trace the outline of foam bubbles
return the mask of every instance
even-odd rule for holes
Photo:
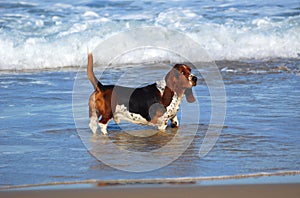
[[[300,26],[287,26],[288,21],[278,22],[270,21],[267,19],[260,19],[248,24],[242,23],[215,24],[211,23],[203,23],[201,28],[197,31],[192,31],[188,33],[191,37],[200,43],[205,46],[205,47],[215,60],[230,60],[251,59],[282,58],[299,58],[300,46]]]
[[[100,16],[98,14],[92,11],[87,11],[82,15],[85,17],[93,17],[97,18]]]
[[[191,37],[203,46],[214,60],[233,60],[256,59],[287,58],[299,58],[300,50],[300,16],[296,14],[291,15],[292,7],[283,8],[285,12],[271,6],[274,4],[268,5],[270,9],[275,9],[273,13],[267,16],[257,14],[257,9],[265,9],[257,7],[250,8],[245,5],[226,4],[218,2],[212,2],[204,3],[191,1],[185,3],[174,1],[167,3],[157,3],[147,4],[134,2],[127,5],[127,9],[121,9],[122,5],[112,2],[108,4],[103,3],[87,4],[85,2],[73,3],[67,1],[63,3],[40,2],[36,3],[3,3],[2,6],[7,9],[0,8],[0,70],[14,70],[33,69],[54,68],[72,66],[79,66],[85,63],[87,46],[92,49],[107,38],[120,32],[139,27],[152,26],[165,27],[172,30],[177,30]],[[162,61],[162,57],[157,55],[157,60],[150,59],[152,62]],[[136,61],[129,57],[127,61]],[[152,4],[159,4],[155,8]],[[283,17],[283,13],[290,13]],[[136,11],[142,9],[142,13]]]

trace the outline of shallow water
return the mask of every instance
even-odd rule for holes
[[[200,117],[199,122],[191,121],[192,123],[182,122],[180,128],[183,132],[184,137],[189,138],[191,127],[197,126],[197,131],[190,146],[178,159],[164,167],[154,171],[138,173],[126,172],[115,169],[94,158],[82,142],[75,126],[72,109],[73,86],[78,72],[72,69],[64,71],[39,71],[28,73],[0,73],[0,123],[0,182],[0,186],[45,183],[68,181],[81,181],[91,179],[102,180],[195,177],[207,177],[227,175],[240,175],[265,172],[273,173],[300,170],[300,138],[299,134],[300,124],[300,89],[299,60],[275,59],[271,61],[252,61],[222,62],[218,63],[225,85],[227,100],[227,107],[225,123],[221,135],[212,150],[204,158],[199,158],[199,150],[210,121],[211,109],[211,104],[209,92],[204,80],[200,78],[198,85],[194,90],[199,106]],[[109,126],[109,140],[123,150],[146,152],[158,149],[174,138],[178,131],[168,129],[167,133],[160,133],[147,137],[141,137],[153,132],[153,128],[145,127],[124,123],[119,127],[112,121]],[[103,150],[92,147],[94,151],[106,156],[110,156],[112,161],[126,167],[123,160],[112,154],[115,150]],[[100,78],[105,82],[115,81],[119,74],[125,71],[121,69],[113,69]],[[163,66],[155,69],[144,70],[150,76],[143,76],[144,81],[151,81],[154,75],[160,75],[166,72]],[[87,87],[82,91],[83,95],[93,92],[91,84],[86,80],[83,86]],[[99,135],[89,140],[91,143],[103,140],[103,136]],[[86,112],[82,111],[82,120],[88,120],[87,101],[86,102]],[[92,138],[86,122],[86,128],[81,129]],[[169,153],[176,152],[177,146],[169,148]],[[140,166],[150,166],[140,160]],[[128,78],[128,84],[132,83],[135,78]],[[126,134],[123,130],[130,131]]]

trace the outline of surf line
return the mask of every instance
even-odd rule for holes
[[[293,171],[289,171],[267,172],[262,172],[250,174],[246,174],[218,176],[198,177],[190,177],[168,178],[146,179],[131,179],[109,180],[100,180],[94,179],[78,181],[55,182],[44,183],[38,184],[28,184],[12,186],[0,186],[0,190],[4,190],[24,188],[29,188],[46,187],[62,185],[72,185],[89,184],[100,187],[103,186],[121,185],[140,184],[193,184],[199,181],[225,180],[230,179],[239,179],[259,177],[272,176],[279,176],[296,175],[300,174],[300,170],[295,170]]]

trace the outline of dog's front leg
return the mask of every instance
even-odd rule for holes
[[[159,120],[157,124],[158,130],[161,131],[166,131],[166,130],[168,123],[168,119],[164,118],[164,116],[162,116]]]

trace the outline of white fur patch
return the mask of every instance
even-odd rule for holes
[[[98,120],[97,116],[92,116],[91,118],[90,116],[90,121],[89,126],[91,130],[95,135],[97,131],[97,128]]]
[[[182,99],[182,97],[178,97],[178,96],[175,92],[171,102],[169,106],[167,106],[166,111],[163,116],[158,119],[158,127],[160,130],[167,127],[168,121],[168,120],[173,118],[177,116],[176,115],[179,109],[180,103]]]
[[[135,124],[149,125],[149,122],[143,117],[139,114],[129,112],[126,106],[124,105],[117,105],[115,111],[114,116],[113,116],[116,123],[119,123],[121,119],[122,120],[128,121]],[[150,124],[152,124],[151,122]]]
[[[164,92],[166,84],[167,83],[163,80],[159,81],[157,81],[156,84],[157,89],[160,91],[161,95],[162,96]]]
[[[99,123],[99,127],[100,127],[102,133],[105,135],[107,134],[107,124],[105,124]]]
[[[168,117],[165,117],[169,119],[175,117],[177,112],[178,112],[179,108],[182,98],[183,97],[179,97],[175,92],[171,102],[169,106],[167,106],[167,112],[163,115],[163,117],[166,116]],[[166,85],[166,83],[163,79],[162,81],[158,81],[156,82],[157,86],[157,87],[161,93],[161,97],[162,96]]]

